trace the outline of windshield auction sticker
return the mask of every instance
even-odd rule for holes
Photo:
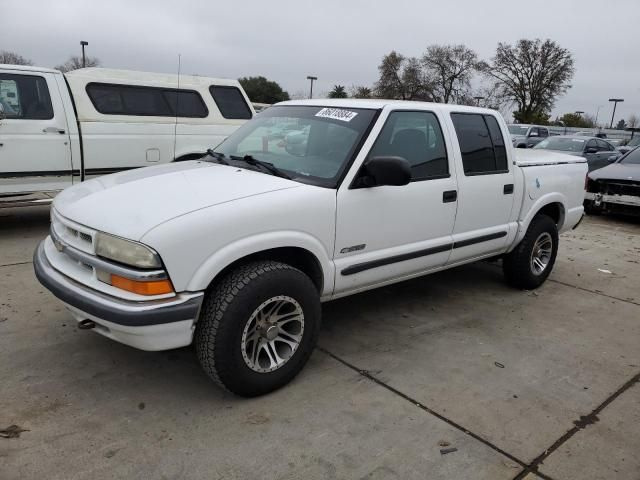
[[[329,118],[346,122],[350,122],[354,118],[357,116],[357,112],[350,111],[342,109],[332,108],[324,108],[314,115],[317,117]]]

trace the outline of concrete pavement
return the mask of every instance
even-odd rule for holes
[[[640,221],[595,216],[586,220],[579,229],[564,236],[552,278],[537,292],[514,291],[503,284],[499,265],[486,263],[471,265],[325,304],[320,344],[304,372],[288,387],[262,398],[245,400],[223,393],[207,380],[189,349],[157,353],[140,352],[78,328],[60,305],[32,276],[31,254],[48,229],[47,208],[0,211],[0,430],[14,423],[27,430],[17,438],[0,438],[0,478],[98,479],[103,478],[254,478],[549,479],[640,479],[640,347]],[[458,449],[442,455],[443,448]]]

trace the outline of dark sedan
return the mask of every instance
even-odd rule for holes
[[[589,173],[587,179],[584,207],[587,213],[612,212],[635,215],[640,215],[640,148],[636,148],[611,165]]]
[[[542,141],[533,148],[538,149],[551,150],[577,156],[581,156],[587,159],[589,172],[609,165],[617,160],[621,156],[620,152],[616,151],[615,147],[605,140],[596,137],[578,136],[553,136]]]

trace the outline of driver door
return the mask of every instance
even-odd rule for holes
[[[355,187],[353,181],[358,175],[348,175],[338,190],[335,252],[334,259],[336,268],[335,295],[340,295],[409,277],[443,266],[448,260],[452,246],[452,238],[457,202],[457,185],[449,153],[437,115],[429,111],[391,111],[365,159],[377,156],[401,156],[410,162],[413,180],[406,186]]]

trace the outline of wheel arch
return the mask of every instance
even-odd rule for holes
[[[557,192],[542,196],[535,201],[531,206],[527,215],[520,222],[518,234],[513,244],[514,248],[523,239],[532,220],[538,215],[543,214],[549,216],[556,224],[558,231],[561,231],[566,218],[566,206],[567,202],[565,196]]]
[[[273,260],[288,264],[300,270],[310,277],[317,289],[320,296],[327,296],[333,291],[333,265],[321,243],[315,239],[311,239],[295,231],[285,242],[277,233],[273,232],[258,238],[249,238],[220,249],[202,263],[189,282],[186,290],[193,291],[201,291],[209,288],[222,278],[230,271],[238,266],[249,262],[263,260]]]

